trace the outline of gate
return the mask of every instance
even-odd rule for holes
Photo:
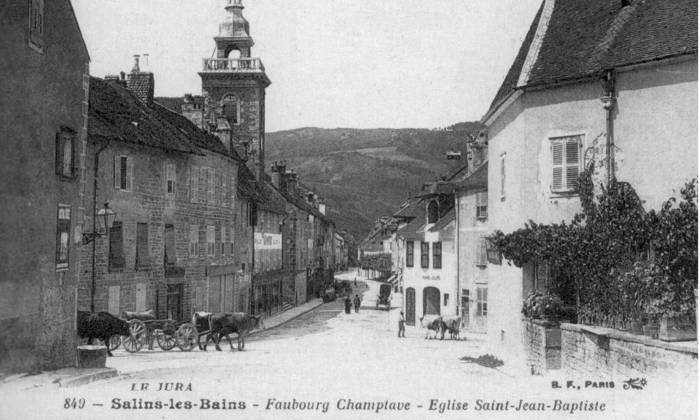
[[[411,287],[406,289],[406,308],[405,306],[406,312],[406,324],[411,326],[415,325],[415,289]]]

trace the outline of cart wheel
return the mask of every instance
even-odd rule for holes
[[[171,321],[164,322],[162,330],[155,330],[156,338],[158,345],[161,349],[165,351],[169,351],[174,348],[176,344],[175,327],[175,323]]]
[[[114,335],[110,337],[108,347],[110,351],[116,350],[121,344],[121,336],[117,335]]]
[[[196,344],[198,333],[196,327],[190,323],[186,323],[181,325],[178,329],[175,334],[175,338],[177,346],[183,351],[187,352],[192,350]]]
[[[122,338],[122,342],[124,347],[126,351],[131,353],[138,352],[142,347],[144,343],[147,339],[147,333],[145,324],[139,320],[129,320],[130,328],[130,335]]]

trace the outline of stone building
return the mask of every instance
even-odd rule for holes
[[[252,230],[255,193],[247,184],[251,178],[236,151],[228,150],[218,138],[198,128],[186,118],[163,107],[153,100],[154,74],[140,71],[138,60],[128,77],[91,78],[88,155],[95,161],[86,168],[95,185],[87,189],[91,208],[99,209],[106,202],[116,214],[114,224],[92,243],[89,251],[83,253],[79,306],[83,309],[104,310],[114,314],[155,308],[158,318],[188,319],[194,311],[244,311],[248,309],[252,263]],[[94,222],[91,214],[87,222],[91,227]]]
[[[482,122],[488,126],[488,231],[501,230],[506,233],[519,229],[529,220],[546,225],[570,220],[582,208],[574,183],[584,168],[592,167],[595,186],[604,185],[611,179],[629,182],[637,192],[646,209],[659,209],[661,203],[698,174],[697,63],[697,1],[671,1],[545,0],[537,13],[517,55]],[[546,262],[526,264],[523,269],[503,263],[488,265],[489,300],[488,334],[492,345],[519,353],[522,348],[521,308],[523,299],[533,290],[543,288],[550,279]]]
[[[3,55],[0,69],[3,79],[0,101],[0,136],[3,142],[0,170],[3,215],[0,221],[1,251],[0,265],[0,372],[31,371],[74,366],[76,362],[76,293],[83,230],[85,149],[89,82],[89,56],[70,2],[66,0],[8,0],[3,2],[0,19],[3,29],[0,45]]]

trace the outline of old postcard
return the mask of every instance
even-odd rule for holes
[[[698,2],[691,0],[135,0],[3,0],[0,4],[0,135],[4,148],[0,156],[0,419],[443,419],[696,419],[698,415],[697,276],[698,77]]]

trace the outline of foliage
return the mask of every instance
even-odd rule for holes
[[[383,253],[379,254],[364,255],[360,261],[360,266],[364,269],[368,269],[375,270],[381,272],[390,272],[392,268],[392,253]]]
[[[522,313],[529,318],[542,319],[560,319],[564,313],[564,306],[562,301],[557,295],[545,292],[536,291],[530,293],[523,303]]]
[[[507,234],[497,230],[490,238],[509,262],[519,267],[536,262],[549,264],[554,277],[550,290],[565,298],[576,299],[579,321],[601,325],[618,326],[645,313],[653,317],[668,313],[683,314],[695,311],[694,291],[697,281],[697,179],[689,183],[681,190],[682,201],[677,206],[674,197],[665,202],[659,211],[646,212],[634,189],[627,183],[615,180],[594,200],[591,172],[586,170],[578,179],[578,190],[583,211],[575,215],[572,221],[548,225],[529,222],[523,228]]]

